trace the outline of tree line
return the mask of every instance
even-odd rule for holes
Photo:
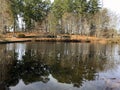
[[[50,0],[10,0],[11,9],[13,14],[14,22],[14,31],[17,31],[16,27],[17,28],[19,24],[17,23],[20,17],[24,23],[20,26],[22,27],[21,31],[26,32],[36,32],[34,31],[41,32],[49,32],[55,34],[77,34],[91,36],[106,36],[106,34],[111,34],[108,32],[112,32],[113,34],[117,31],[114,30],[116,25],[115,20],[116,16],[113,17],[109,12],[107,9],[102,8],[102,2],[101,4],[100,0],[54,0],[54,2],[52,4]]]

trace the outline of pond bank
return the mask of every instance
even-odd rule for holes
[[[65,34],[55,35],[55,36],[50,34],[42,33],[24,33],[20,34],[22,33],[18,33],[12,34],[14,33],[9,33],[5,35],[2,35],[1,39],[0,37],[0,41],[1,45],[3,43],[10,43],[25,42],[78,42],[93,43],[99,43],[103,44],[110,43],[118,43],[120,42],[119,38],[100,38],[87,36],[75,35],[71,35]],[[17,37],[20,35],[25,36],[23,37]]]
[[[103,39],[99,38],[101,39],[90,37],[80,36],[82,37],[80,37],[74,38],[76,37],[68,38],[18,38],[14,37],[8,38],[1,38],[0,41],[1,44],[4,43],[2,44],[7,43],[12,43],[25,42],[78,42],[91,43],[96,43],[96,42],[104,44],[107,43],[107,40]]]

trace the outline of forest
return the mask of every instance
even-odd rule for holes
[[[55,35],[59,34],[80,35],[90,36],[103,37],[112,37],[116,35],[117,35],[116,25],[117,21],[117,15],[109,11],[108,9],[104,8],[103,9],[103,4],[101,0],[54,0],[54,2],[51,2],[51,0],[7,0],[3,0],[5,1],[0,0],[2,6],[0,8],[1,9],[4,7],[9,7],[5,9],[2,10],[0,15],[3,20],[1,20],[1,32],[10,32],[10,29],[13,29],[13,32],[35,32],[39,33],[43,32],[50,33]],[[5,16],[6,12],[8,15],[8,17],[6,17]],[[9,18],[12,17],[10,18],[12,19],[8,19],[9,16]],[[3,3],[4,1],[4,5]],[[6,23],[5,21],[6,19]]]

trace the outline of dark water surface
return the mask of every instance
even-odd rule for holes
[[[58,43],[42,42],[40,43],[24,43],[8,44],[4,44],[0,45],[0,90],[120,90],[120,46],[118,45],[104,45],[100,44],[80,43]]]

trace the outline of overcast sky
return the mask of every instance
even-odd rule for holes
[[[112,11],[116,12],[116,13],[120,14],[120,0],[103,0],[103,6],[111,10]]]

